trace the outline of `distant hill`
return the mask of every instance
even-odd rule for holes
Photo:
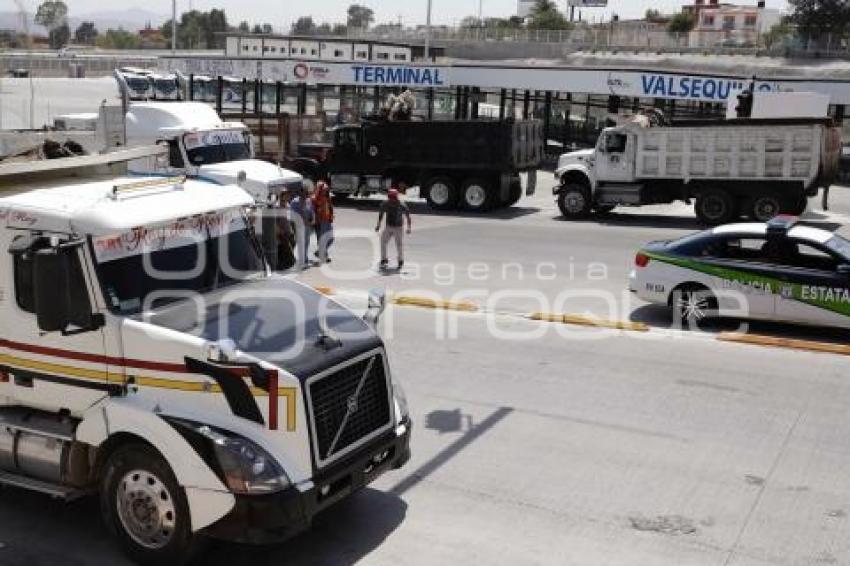
[[[145,28],[148,23],[153,27],[158,27],[171,17],[142,9],[133,8],[125,10],[107,10],[93,14],[73,14],[68,18],[72,33],[82,21],[93,21],[99,31],[104,31],[110,28],[122,28],[128,31],[137,31]],[[18,31],[24,31],[20,16],[17,12],[5,11],[0,11],[0,29],[14,29]],[[42,34],[46,34],[46,30],[40,26],[36,26],[32,20],[32,14],[28,14],[28,21],[31,31]]]

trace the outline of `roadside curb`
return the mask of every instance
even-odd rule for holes
[[[448,310],[466,312],[479,312],[479,306],[470,302],[464,302],[448,301],[424,297],[400,295],[391,297],[388,301],[393,304],[401,306],[410,306],[440,310]]]
[[[850,356],[850,346],[825,342],[818,342],[806,340],[794,339],[751,334],[729,333],[721,333],[717,338],[718,341],[770,347],[805,351],[821,353],[829,353]]]
[[[531,321],[597,328],[602,328],[629,332],[644,333],[657,332],[650,325],[640,322],[599,318],[581,314],[538,312],[531,313],[509,312],[490,313],[473,302],[436,299],[432,297],[387,293],[387,303],[402,307],[413,307],[436,310],[483,314],[494,314],[525,319]],[[724,332],[712,337],[714,341],[775,348],[850,356],[850,345],[839,344],[753,334],[744,334],[732,332]],[[339,290],[329,286],[312,286],[316,291],[327,296],[353,294],[361,294],[364,292]]]
[[[628,321],[602,319],[584,315],[580,315],[560,313],[537,313],[523,315],[530,320],[580,326],[605,328],[638,332],[650,332],[649,326],[644,323],[639,323]]]

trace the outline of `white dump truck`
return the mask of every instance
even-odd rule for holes
[[[0,174],[0,483],[68,500],[97,493],[104,521],[131,558],[142,564],[182,564],[199,538],[206,536],[253,543],[279,542],[308,527],[314,516],[408,460],[411,425],[404,393],[391,373],[387,353],[376,329],[384,301],[374,294],[363,317],[298,282],[272,274],[264,260],[246,214],[255,200],[239,187],[183,178],[116,177],[124,162],[166,153],[164,148],[142,148],[110,154],[3,166]]]
[[[605,213],[617,206],[637,206],[694,200],[697,218],[706,225],[725,224],[742,216],[765,222],[780,213],[799,215],[805,211],[808,197],[816,195],[821,188],[827,191],[838,173],[841,144],[840,131],[826,115],[829,100],[821,101],[821,112],[793,115],[800,105],[792,100],[781,103],[785,95],[799,101],[801,93],[767,95],[758,94],[746,113],[752,117],[718,120],[692,120],[669,123],[661,116],[638,116],[624,125],[605,129],[594,148],[561,155],[555,174],[558,182],[554,190],[561,213],[568,219],[587,218],[592,212]]]

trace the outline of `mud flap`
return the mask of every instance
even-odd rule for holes
[[[528,172],[526,192],[526,196],[531,196],[535,194],[537,186],[537,170],[532,170]]]
[[[829,202],[828,204],[830,187],[826,187],[823,189],[822,202],[822,208],[825,212],[829,210]]]

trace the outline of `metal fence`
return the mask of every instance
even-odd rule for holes
[[[807,57],[850,57],[850,38],[830,35],[822,36],[813,41],[794,34],[769,42],[768,37],[754,30],[725,31],[719,30],[672,33],[649,24],[628,25],[612,23],[606,26],[584,26],[566,30],[479,28],[459,28],[435,27],[431,29],[430,38],[432,44],[450,46],[459,43],[507,43],[556,44],[572,50],[649,50],[727,54],[744,54]],[[428,34],[424,28],[379,28],[372,29],[349,29],[346,38],[357,40],[405,42],[423,44]]]

